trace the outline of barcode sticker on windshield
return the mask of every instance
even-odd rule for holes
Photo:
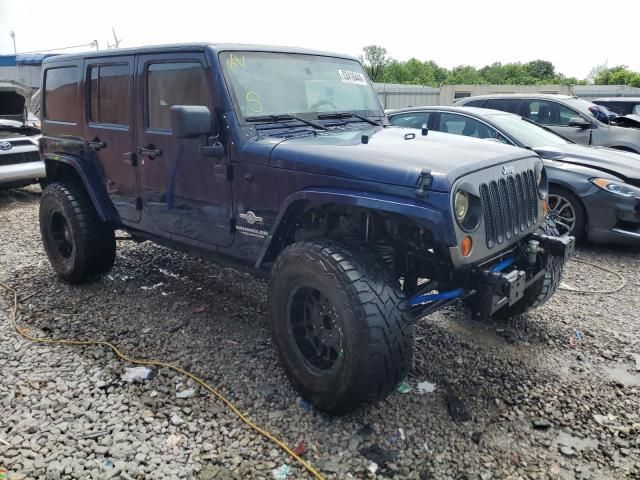
[[[367,85],[366,79],[362,73],[343,70],[338,70],[339,74],[341,78],[342,82],[347,83],[361,85]]]

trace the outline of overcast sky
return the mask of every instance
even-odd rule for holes
[[[413,57],[423,60],[433,60],[445,67],[467,64],[479,67],[494,62],[526,62],[537,58],[552,61],[559,72],[580,78],[586,77],[593,66],[606,62],[611,66],[624,64],[640,72],[637,36],[640,0],[564,2],[560,0],[521,1],[469,0],[435,2],[407,0],[382,2],[347,0],[258,1],[254,0],[165,1],[111,0],[61,0],[30,2],[23,0],[0,0],[0,54],[14,53],[10,31],[15,30],[18,53],[89,43],[96,38],[101,49],[113,42],[111,26],[122,39],[121,48],[152,44],[196,41],[258,43],[305,47],[359,55],[363,46],[373,44],[384,46],[391,57],[402,61]]]

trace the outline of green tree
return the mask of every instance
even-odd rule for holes
[[[461,65],[453,68],[443,83],[448,84],[483,84],[487,82],[480,74],[476,68],[472,66]]]
[[[631,70],[625,65],[619,65],[611,68],[600,68],[595,72],[593,80],[595,84],[604,85],[626,85],[634,87],[640,87],[640,72],[635,72]]]
[[[530,77],[542,82],[551,81],[557,78],[554,65],[551,62],[543,60],[535,60],[527,63],[523,65],[524,69]]]
[[[403,62],[388,58],[386,49],[375,44],[363,48],[364,54],[360,58],[373,81],[381,82],[420,85],[437,87],[443,84],[513,84],[517,85],[556,84],[570,85],[585,84],[589,81],[602,84],[621,84],[635,86],[640,86],[640,73],[631,71],[625,65],[609,69],[605,64],[594,68],[587,80],[580,80],[573,77],[567,77],[557,72],[555,67],[551,62],[539,59],[524,63],[517,62],[505,63],[496,62],[478,69],[472,66],[463,65],[448,69],[440,66],[432,61],[423,61],[413,58]]]
[[[363,47],[364,54],[360,56],[360,60],[365,66],[372,81],[379,81],[382,77],[383,72],[390,60],[387,56],[387,50],[381,46],[373,45]]]

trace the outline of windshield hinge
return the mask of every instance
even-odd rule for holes
[[[423,168],[418,178],[416,191],[415,193],[417,197],[421,198],[426,195],[426,190],[430,189],[432,184],[433,178],[431,174],[431,169]]]

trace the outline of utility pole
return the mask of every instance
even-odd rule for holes
[[[112,45],[108,43],[107,42],[108,49],[118,49],[121,41],[123,39],[119,39],[116,34],[114,27],[112,27],[112,31],[115,43]]]
[[[14,54],[18,55],[17,54],[17,51],[15,37],[15,31],[12,30],[10,33],[10,35],[13,41],[14,50]]]
[[[14,51],[15,56],[16,54],[16,76],[17,76],[16,80],[20,81],[20,73],[19,66],[17,62],[17,52],[15,36],[15,32],[13,29],[10,33],[10,35],[13,41]]]

